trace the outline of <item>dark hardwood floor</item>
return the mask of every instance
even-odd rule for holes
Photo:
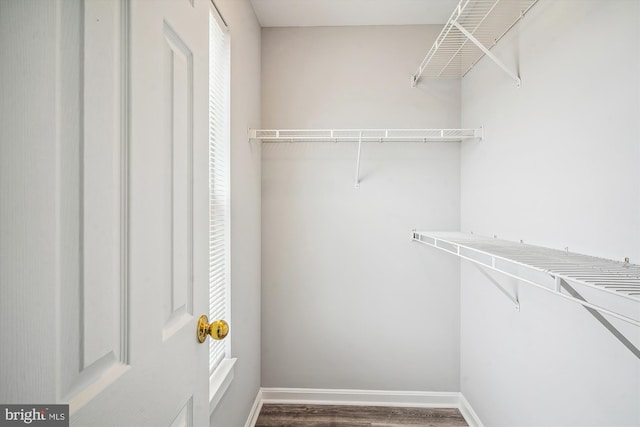
[[[265,404],[262,408],[255,427],[396,427],[400,426],[427,427],[452,427],[469,426],[457,409],[404,408],[398,407],[324,405],[291,405]]]

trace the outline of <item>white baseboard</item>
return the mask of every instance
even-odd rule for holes
[[[470,427],[484,427],[482,422],[467,400],[462,393],[460,393],[459,404],[458,408],[465,419],[467,423]]]
[[[262,390],[263,389],[259,389],[253,405],[246,422],[244,427],[254,427],[257,421],[258,417],[263,405]]]
[[[355,390],[349,390],[281,388],[262,388],[263,403],[270,403],[291,404],[295,403],[318,404],[360,405],[373,406],[396,406],[415,407],[448,408],[457,407],[459,400],[459,392],[423,392],[401,391]]]
[[[458,408],[470,427],[483,427],[483,425],[475,412],[461,393],[457,392],[432,392],[398,391],[327,389],[278,388],[261,388],[259,391],[245,427],[254,427],[263,404],[273,403],[282,404],[323,404],[371,406],[440,408]]]

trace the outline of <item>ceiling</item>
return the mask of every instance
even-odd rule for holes
[[[251,0],[255,12],[262,27],[319,26],[383,25],[440,24],[445,24],[460,0]]]

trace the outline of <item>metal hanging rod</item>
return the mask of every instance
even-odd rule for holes
[[[539,0],[461,0],[455,9],[436,40],[416,71],[411,77],[411,86],[416,87],[419,80],[424,76],[430,78],[462,78],[485,54],[513,79],[520,88],[520,77],[489,51],[530,9]]]
[[[411,240],[431,246],[477,264],[489,270],[495,271],[579,304],[587,308],[640,327],[640,318],[637,317],[640,312],[640,265],[616,261],[493,238],[458,232],[434,232],[413,230]],[[613,308],[595,304],[586,300],[575,292],[564,293],[562,289],[567,289],[566,284],[578,285],[597,290],[606,295],[605,299],[614,299],[616,303],[625,301],[632,306],[633,317],[619,309],[623,304],[613,304]]]
[[[291,142],[412,142],[458,142],[470,139],[482,139],[485,131],[481,127],[476,129],[265,129],[249,129],[249,139],[256,139],[266,143]]]

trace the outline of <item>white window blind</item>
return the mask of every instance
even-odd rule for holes
[[[222,319],[229,321],[229,291],[229,255],[230,251],[229,232],[229,142],[230,138],[229,125],[229,95],[230,89],[229,66],[229,39],[227,30],[219,23],[214,11],[210,11],[209,28],[209,261],[209,296],[210,312],[209,318],[213,320]],[[229,338],[219,341],[210,339],[210,356],[209,365],[211,373],[228,356]]]

